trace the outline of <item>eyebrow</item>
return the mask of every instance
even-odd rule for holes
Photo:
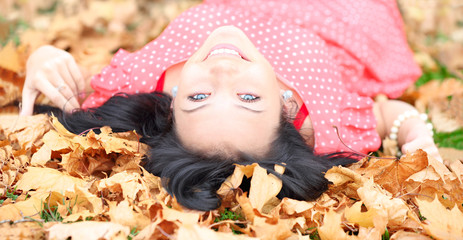
[[[184,112],[187,113],[191,113],[206,107],[210,105],[211,104],[205,104],[198,107],[191,109],[180,109]],[[239,107],[237,108],[242,108],[251,112],[256,113],[261,113],[264,111],[262,110],[256,110],[243,105],[236,104],[233,106]]]

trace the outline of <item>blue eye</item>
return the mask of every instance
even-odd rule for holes
[[[195,94],[191,96],[188,96],[188,100],[195,101],[201,101],[205,99],[211,95],[208,93],[198,93],[200,94]]]
[[[238,95],[241,99],[243,101],[248,102],[252,102],[256,101],[260,99],[260,97],[255,96],[251,94],[238,94]]]

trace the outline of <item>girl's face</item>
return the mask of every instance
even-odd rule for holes
[[[178,91],[173,103],[175,124],[177,134],[184,145],[188,148],[205,153],[225,152],[232,155],[241,152],[258,156],[265,154],[269,149],[271,143],[275,138],[280,119],[282,104],[279,85],[274,71],[270,64],[240,29],[232,26],[226,26],[215,29],[200,48],[191,56],[182,69]]]

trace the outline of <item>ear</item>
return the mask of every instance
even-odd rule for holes
[[[293,97],[290,98],[285,100],[283,96],[286,90],[281,89],[280,92],[280,97],[285,118],[289,120],[293,120],[296,116],[298,112],[299,108],[296,101],[295,101]]]

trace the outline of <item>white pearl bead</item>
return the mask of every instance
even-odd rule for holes
[[[398,118],[399,121],[402,122],[405,120],[405,116],[403,115],[399,115]]]
[[[420,114],[420,118],[424,121],[426,121],[428,118],[427,114],[423,113],[424,114]]]

